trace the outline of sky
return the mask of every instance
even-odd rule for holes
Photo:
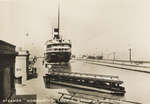
[[[133,49],[132,50],[132,59],[139,60],[150,60],[150,13],[150,0],[60,0],[60,7],[61,11],[60,16],[60,34],[66,39],[70,39],[72,42],[72,53],[79,55],[83,54],[96,55],[101,55],[103,54],[105,58],[112,58],[115,51],[117,59],[129,59],[129,48]],[[0,39],[6,41],[24,49],[28,50],[34,55],[43,55],[44,44],[47,40],[51,38],[52,34],[52,28],[57,26],[57,16],[58,0],[0,0]]]

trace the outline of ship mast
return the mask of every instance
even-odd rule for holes
[[[59,30],[60,28],[60,1],[58,1],[58,37],[60,38]]]
[[[60,1],[58,1],[58,20],[57,24],[58,22],[57,26],[59,27],[55,28],[54,29],[54,39],[60,39],[60,31],[59,33],[60,27]]]

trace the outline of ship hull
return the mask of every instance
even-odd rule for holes
[[[71,56],[71,52],[50,52],[45,54],[45,59],[48,63],[52,63],[63,62],[69,62]]]

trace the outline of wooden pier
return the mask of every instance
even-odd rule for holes
[[[102,92],[114,94],[119,95],[124,95],[125,93],[125,88],[120,85],[123,84],[123,81],[120,81],[118,76],[107,75],[91,74],[83,73],[67,72],[62,72],[50,71],[49,73],[44,76],[45,82],[47,86],[45,87],[50,87],[50,85],[51,83],[63,85],[72,87],[76,87],[77,88],[90,90]]]

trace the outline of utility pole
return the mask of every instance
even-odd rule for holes
[[[129,60],[131,64],[132,62],[132,56],[131,51],[132,51],[130,47],[129,52]]]
[[[114,51],[113,53],[113,64],[114,62],[116,57],[116,53]]]

